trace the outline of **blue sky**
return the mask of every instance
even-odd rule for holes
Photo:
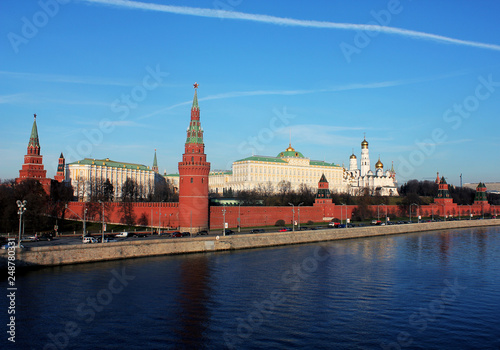
[[[68,162],[90,157],[151,165],[156,148],[160,172],[175,173],[183,152],[195,81],[200,84],[198,92],[207,155],[213,169],[229,169],[232,162],[253,154],[274,156],[287,147],[291,133],[292,146],[311,159],[348,165],[352,149],[359,159],[361,142],[366,132],[373,167],[379,156],[387,168],[393,160],[399,183],[412,179],[434,179],[437,171],[456,185],[462,172],[464,182],[500,181],[499,129],[500,97],[500,3],[492,1],[309,1],[220,0],[208,1],[179,1],[61,0],[23,1],[8,0],[0,2],[0,115],[2,126],[0,133],[1,179],[17,178],[25,155],[34,113],[38,115],[37,122],[44,164],[49,176],[55,175],[59,153],[63,152]]]

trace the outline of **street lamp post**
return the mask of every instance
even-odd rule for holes
[[[292,206],[292,232],[294,232],[294,226],[295,228],[294,221],[294,206],[295,208],[294,204],[293,204],[289,202],[288,204]]]
[[[160,204],[159,209],[159,213],[158,228],[158,235],[160,235],[161,219],[161,202]]]
[[[414,203],[413,203],[411,204],[410,205],[410,223],[412,223],[411,219],[411,215],[412,207],[413,205],[417,206],[417,217],[418,215],[418,204]]]
[[[83,221],[83,225],[82,238],[85,236],[86,232],[86,216],[87,208],[84,209],[84,217],[83,219],[75,212],[69,208],[67,204],[65,205],[65,209],[66,209],[70,211],[74,214],[81,220]]]
[[[238,232],[241,232],[241,213],[240,209],[241,207],[241,203],[238,203]]]
[[[298,229],[300,232],[300,206],[304,204],[302,201],[298,206]]]
[[[469,220],[471,220],[472,216],[471,205],[467,205],[469,206]]]
[[[225,236],[225,224],[226,226],[225,217],[226,210],[225,208],[225,204],[223,207],[223,212],[222,210],[223,214],[223,236]]]
[[[101,242],[103,245],[104,241],[104,202],[100,200],[99,199],[99,203],[103,204],[102,205],[102,238]]]
[[[384,222],[387,223],[387,206],[383,203],[382,203],[377,206],[378,212],[379,210],[380,205],[384,206],[385,210],[385,217]]]
[[[84,212],[83,225],[83,236],[85,236],[86,232],[86,218],[87,208],[84,208]]]
[[[345,228],[347,228],[347,205],[344,203],[342,203],[342,207],[343,205],[345,209]],[[342,220],[342,209],[341,211],[341,222]]]
[[[26,211],[26,206],[27,202],[26,200],[20,201],[22,200],[17,200],[16,203],[19,209],[18,208],[19,222],[19,231],[18,248],[20,248],[21,242],[21,231],[22,217],[25,211]]]

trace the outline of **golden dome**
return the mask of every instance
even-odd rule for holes
[[[354,154],[353,153],[350,157],[350,159],[357,159],[356,155]]]
[[[364,139],[361,144],[361,146],[363,149],[368,148],[368,141],[367,143],[366,139]]]
[[[291,145],[290,143],[289,146],[286,150],[287,151],[295,152],[295,150]]]
[[[375,168],[378,169],[383,169],[383,163],[380,161],[380,157],[375,165]]]

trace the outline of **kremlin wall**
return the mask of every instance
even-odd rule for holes
[[[136,222],[141,216],[147,219],[147,226],[177,229],[194,233],[208,229],[223,229],[224,219],[228,228],[264,226],[273,226],[279,220],[284,220],[286,224],[314,222],[344,221],[351,218],[356,206],[350,205],[336,205],[332,203],[328,179],[323,173],[318,180],[316,199],[313,206],[297,206],[276,207],[254,206],[209,206],[209,182],[210,164],[205,153],[197,94],[198,83],[193,85],[195,89],[184,153],[178,167],[179,203],[156,203],[146,202],[130,203]],[[411,216],[415,218],[436,216],[445,217],[464,217],[489,213],[496,215],[497,208],[488,204],[486,196],[486,185],[479,183],[476,190],[476,197],[473,205],[458,206],[450,196],[445,178],[438,176],[439,190],[433,204],[420,206],[411,205]],[[395,187],[395,173],[393,169],[384,175],[380,158],[377,164],[376,175],[369,170],[368,143],[365,138],[362,143],[362,157],[361,170],[354,165],[356,156],[352,155],[350,169],[344,169],[344,177],[356,187],[365,187],[377,181],[383,181],[391,191],[397,191]],[[41,182],[46,192],[50,193],[51,179],[47,178],[42,161],[35,116],[26,155],[17,183],[29,179],[35,179]],[[147,180],[147,173],[157,172],[156,155],[155,151],[155,161],[152,169],[138,165],[125,163],[117,164],[122,182],[131,171]],[[105,223],[122,223],[121,202],[108,202],[103,205]],[[398,205],[370,206],[370,210],[385,221],[386,213],[388,218],[408,215],[408,211],[402,212]],[[69,202],[65,217],[71,219],[84,218],[85,202]],[[65,160],[61,153],[55,181],[69,181],[68,174],[64,174]],[[105,162],[111,162],[107,159],[98,164],[88,165],[95,168],[100,167],[99,176],[105,177],[106,173]],[[98,214],[95,218],[86,218],[90,221],[102,221]]]

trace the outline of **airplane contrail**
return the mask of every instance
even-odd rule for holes
[[[267,15],[254,14],[232,11],[212,9],[157,4],[126,0],[81,0],[86,2],[133,9],[137,9],[168,13],[213,18],[220,18],[251,21],[279,25],[301,27],[327,29],[379,32],[413,38],[413,39],[428,40],[445,43],[479,48],[500,51],[500,45],[457,39],[440,35],[380,25],[344,23],[286,18]]]

